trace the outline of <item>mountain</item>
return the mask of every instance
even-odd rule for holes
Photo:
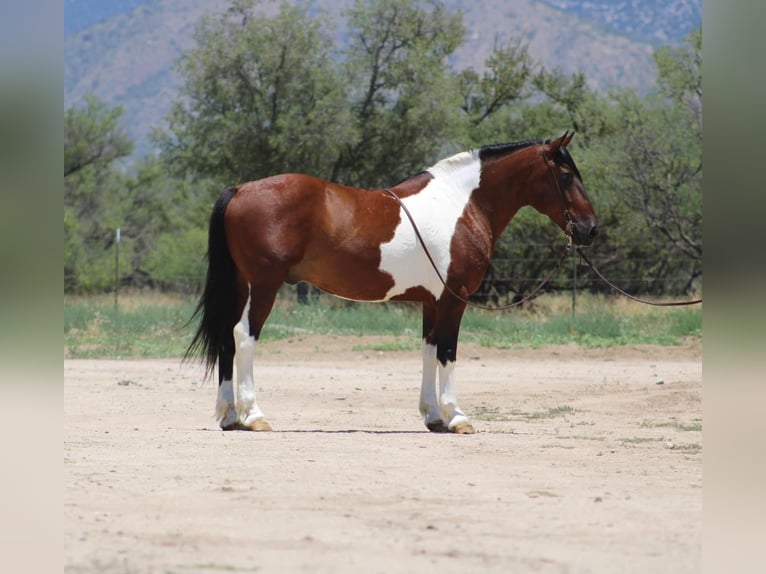
[[[141,4],[147,3],[147,0],[64,0],[64,37],[71,35],[98,23],[120,14],[126,13]]]
[[[694,28],[702,26],[702,0],[542,0],[544,3],[587,19],[600,22],[608,29],[642,41],[647,41],[656,45],[677,44]]]
[[[154,126],[160,126],[181,82],[172,65],[182,51],[194,45],[193,34],[195,25],[203,15],[223,11],[230,3],[225,0],[65,0],[64,107],[80,103],[86,93],[92,92],[110,105],[121,105],[125,108],[124,124],[128,133],[137,142],[135,155],[140,156],[152,151],[149,135]],[[558,68],[568,73],[582,71],[595,89],[606,89],[611,86],[626,86],[645,94],[654,85],[655,75],[652,53],[660,40],[642,38],[634,32],[629,37],[624,30],[635,29],[648,18],[662,20],[669,13],[663,6],[674,6],[679,20],[667,25],[669,30],[677,32],[671,43],[676,43],[699,23],[693,13],[686,21],[686,9],[695,5],[693,0],[663,3],[646,0],[626,2],[554,0],[445,0],[445,6],[463,9],[466,32],[464,43],[451,60],[457,70],[469,66],[480,69],[495,42],[521,37],[528,43],[531,55],[548,68]],[[352,0],[306,0],[312,10],[325,9],[337,22],[339,40],[343,41],[342,9]],[[273,13],[276,4],[266,3],[259,8],[265,13]],[[664,30],[662,22],[655,22],[655,30]],[[664,38],[671,32],[654,34]],[[652,10],[644,10],[644,5],[652,5]]]

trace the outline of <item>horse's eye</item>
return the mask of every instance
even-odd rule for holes
[[[570,186],[573,180],[573,176],[571,172],[563,172],[562,175],[562,184],[563,182],[564,186]]]

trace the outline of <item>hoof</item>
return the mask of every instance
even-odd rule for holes
[[[263,419],[258,419],[246,425],[243,425],[244,429],[247,430],[259,432],[264,432],[273,430],[269,423]]]
[[[450,429],[450,432],[457,434],[473,434],[476,432],[474,428],[470,422],[461,422]]]
[[[436,420],[425,424],[430,432],[438,433],[442,433],[449,432],[449,430],[442,420]]]
[[[222,430],[227,431],[248,430],[250,429],[238,421],[234,421],[234,422],[226,424],[221,424],[220,426]]]
[[[220,427],[225,431],[272,431],[272,428],[266,420],[258,419],[247,425],[239,421],[234,422]]]

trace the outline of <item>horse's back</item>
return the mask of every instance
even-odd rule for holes
[[[231,202],[226,214],[227,226],[232,227],[238,225],[267,227],[281,241],[281,235],[288,231],[294,233],[300,230],[316,235],[346,237],[360,233],[367,235],[375,234],[370,228],[384,219],[385,212],[390,211],[390,202],[386,201],[380,193],[338,184],[316,177],[303,174],[287,173],[241,184]]]

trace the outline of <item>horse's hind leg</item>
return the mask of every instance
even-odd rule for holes
[[[225,348],[219,353],[218,361],[219,379],[219,383],[215,414],[220,426],[223,430],[231,430],[239,427],[238,415],[236,411],[233,384],[233,364],[235,351],[233,339],[225,344]]]
[[[244,430],[263,431],[272,430],[263,413],[256,402],[256,395],[253,374],[253,363],[256,344],[263,326],[272,308],[281,281],[273,285],[248,285],[248,296],[240,319],[234,328],[235,354],[234,360],[237,372],[237,388],[236,407],[239,419],[237,427]]]

